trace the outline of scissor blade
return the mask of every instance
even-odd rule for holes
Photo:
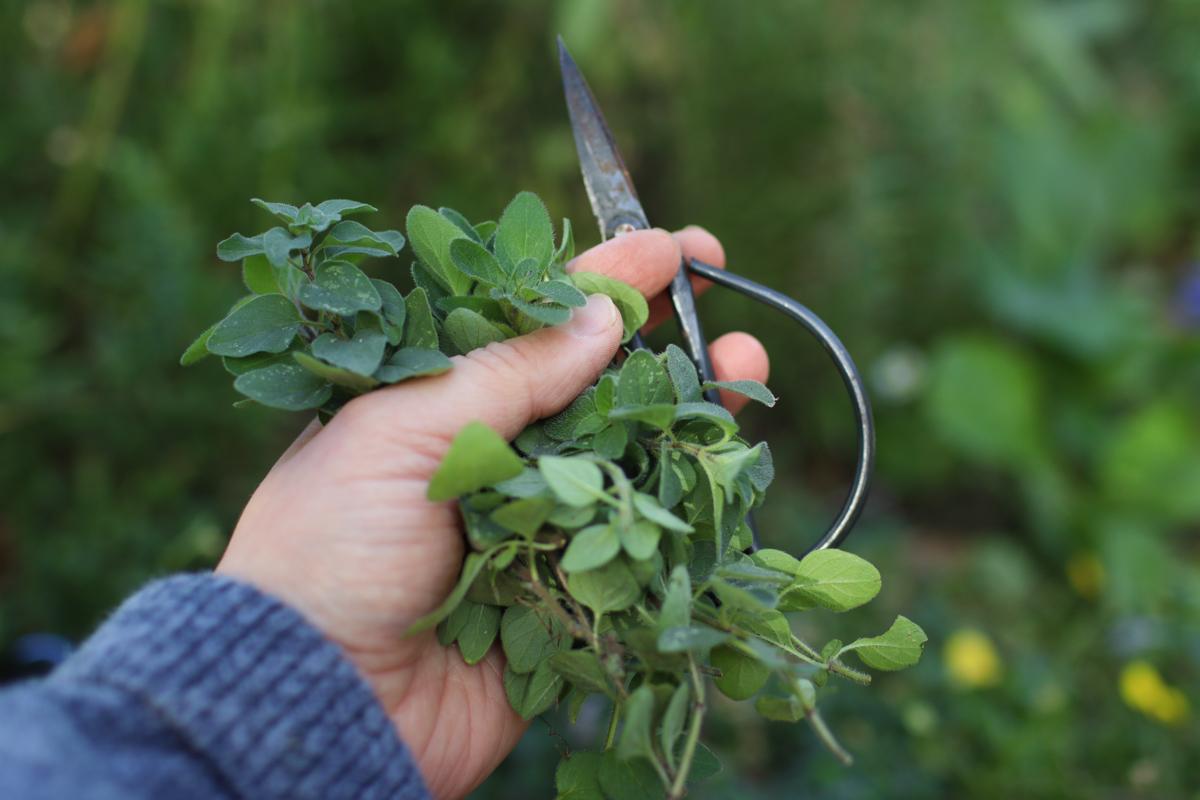
[[[599,223],[602,238],[607,240],[622,226],[629,226],[634,229],[645,229],[649,225],[630,177],[595,98],[560,36],[558,37],[560,65],[568,109],[584,182],[590,203]]]

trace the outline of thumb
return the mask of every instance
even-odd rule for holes
[[[396,402],[388,413],[409,431],[419,426],[422,434],[449,438],[471,420],[480,420],[509,440],[515,437],[529,423],[561,411],[597,378],[616,352],[622,334],[621,316],[607,295],[591,295],[586,305],[575,310],[568,323],[490,345],[453,359],[456,366],[445,375],[375,394],[392,395]]]

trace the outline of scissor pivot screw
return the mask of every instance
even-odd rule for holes
[[[626,234],[638,230],[633,224],[627,223],[621,223],[615,227],[613,234],[615,236]]]

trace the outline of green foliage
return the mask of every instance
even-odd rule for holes
[[[563,411],[524,430],[513,448],[485,424],[471,421],[457,434],[430,482],[428,496],[433,501],[459,500],[471,550],[454,591],[434,613],[413,625],[413,634],[436,625],[442,645],[456,644],[468,664],[481,660],[498,636],[507,660],[502,683],[510,703],[527,720],[567,700],[576,708],[591,694],[610,703],[614,727],[601,762],[564,760],[556,778],[565,793],[679,798],[695,775],[708,674],[722,694],[736,701],[753,699],[771,679],[794,694],[760,703],[770,718],[807,719],[835,752],[842,753],[817,713],[807,676],[820,672],[866,682],[869,678],[839,662],[841,653],[854,651],[866,665],[887,671],[916,664],[926,637],[903,616],[882,636],[860,639],[836,652],[820,653],[793,634],[781,611],[820,608],[843,611],[863,605],[880,590],[880,573],[865,560],[843,551],[815,551],[799,561],[777,550],[747,556],[747,513],[760,504],[774,473],[767,448],[743,441],[729,412],[700,398],[711,387],[739,393],[771,407],[776,399],[761,383],[748,380],[701,384],[695,366],[674,345],[658,356],[644,349],[630,352]],[[450,368],[448,358],[566,319],[595,290],[613,295],[631,332],[646,322],[648,308],[635,289],[610,278],[568,276],[544,205],[527,191],[514,197],[487,240],[457,212],[417,206],[408,214],[408,232],[419,260],[413,271],[433,278],[406,298],[388,281],[372,279],[344,258],[395,254],[404,240],[338,218],[365,205],[255,203],[283,218],[289,226],[252,237],[234,236],[222,243],[222,258],[243,257],[245,282],[253,294],[201,338],[207,351],[238,363],[234,389],[267,406],[332,414],[350,398],[389,383]],[[300,279],[283,283],[275,270],[292,270]],[[785,703],[800,704],[800,715],[778,711]],[[191,346],[182,361],[192,363],[199,346]]]

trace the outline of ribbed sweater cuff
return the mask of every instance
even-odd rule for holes
[[[98,682],[127,691],[173,728],[243,797],[335,800],[339,798],[421,798],[428,797],[414,763],[369,687],[339,650],[291,608],[245,584],[208,574],[177,576],[151,584],[129,599],[50,680]]]

